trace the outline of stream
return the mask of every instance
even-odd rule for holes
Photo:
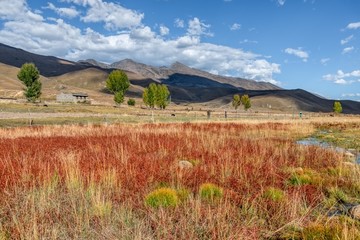
[[[340,147],[336,147],[326,142],[324,142],[318,139],[310,137],[305,139],[299,140],[296,142],[297,144],[309,146],[317,146],[328,149],[332,149],[338,152],[345,153],[350,153],[355,155],[355,162],[358,164],[360,164],[360,153],[358,153],[355,151],[345,149]]]
[[[338,152],[345,154],[350,154],[354,155],[354,157],[350,157],[353,159],[355,158],[355,162],[356,164],[360,164],[360,153],[355,150],[338,147],[332,145],[328,143],[312,137],[304,139],[295,142],[300,145],[311,146],[318,146],[322,148],[328,149],[332,149]],[[337,206],[332,209],[330,209],[326,216],[330,217],[346,215],[350,216],[356,219],[359,219],[359,214],[355,216],[351,213],[353,208],[354,209],[355,209],[359,207],[359,203],[339,203]]]

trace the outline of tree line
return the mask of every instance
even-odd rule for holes
[[[30,102],[34,102],[38,100],[42,94],[41,90],[42,84],[39,79],[40,77],[40,72],[34,63],[24,63],[17,74],[18,79],[25,85],[24,92],[25,98]],[[158,107],[161,109],[165,109],[170,102],[170,92],[166,85],[151,83],[148,87],[144,89],[142,96],[143,101],[145,105],[151,108]],[[113,70],[108,76],[106,83],[106,87],[110,92],[114,94],[114,101],[116,104],[120,104],[124,102],[124,97],[126,92],[130,86],[130,82],[125,72],[121,70]],[[235,94],[232,100],[232,106],[237,110],[239,106],[243,105],[245,111],[252,107],[251,106],[250,97],[246,94],[242,96]],[[335,101],[333,105],[333,111],[336,113],[341,113],[343,109],[340,101]],[[127,104],[132,106],[136,104],[134,99],[129,99]]]

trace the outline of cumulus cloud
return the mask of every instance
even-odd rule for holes
[[[144,18],[144,14],[130,9],[127,9],[116,3],[110,2],[105,2],[102,0],[64,0],[64,1],[73,3],[84,7],[88,7],[88,9],[85,16],[80,19],[86,23],[97,22],[105,22],[105,28],[109,30],[117,30],[119,29],[136,27],[140,26],[143,18]]]
[[[342,54],[346,54],[351,52],[355,49],[354,48],[352,45],[351,47],[347,47],[343,49]]]
[[[178,18],[176,19],[175,19],[174,23],[176,27],[180,28],[184,28],[185,26],[184,20]]]
[[[75,7],[65,8],[58,8],[53,4],[49,2],[47,7],[44,7],[44,9],[48,9],[52,10],[62,17],[73,18],[77,17],[77,16],[81,13],[77,11]]]
[[[341,45],[347,44],[349,42],[353,39],[354,35],[351,35],[347,37],[348,38],[343,39],[340,41]]]
[[[0,16],[1,19],[10,20],[34,21],[35,22],[43,21],[44,20],[42,16],[29,10],[27,5],[26,0],[12,0],[10,1],[1,1]]]
[[[204,35],[209,36],[211,36],[214,35],[207,30],[210,28],[210,25],[205,24],[205,23],[200,21],[199,18],[196,17],[190,20],[189,19],[188,26],[189,24],[187,31],[188,35],[197,36]]]
[[[61,19],[45,19],[40,15],[32,11],[24,1],[14,0],[10,4],[18,3],[18,7],[16,14],[10,10],[0,9],[0,17],[5,20],[0,30],[0,42],[39,54],[52,55],[76,61],[82,59],[94,58],[99,61],[112,62],[127,58],[137,61],[158,66],[169,65],[176,61],[180,61],[187,65],[207,71],[216,72],[222,75],[228,75],[253,79],[259,81],[278,83],[273,76],[281,72],[279,64],[269,62],[264,56],[236,48],[207,43],[202,40],[202,36],[210,36],[210,25],[206,24],[196,17],[189,20],[187,32],[182,36],[165,40],[161,35],[161,29],[159,34],[141,22],[142,14],[138,15],[139,19],[132,24],[121,24],[111,20],[107,20],[109,16],[105,14],[102,21],[113,24],[115,29],[125,27],[125,29],[107,34],[100,33],[91,28],[87,23],[83,29],[70,24]],[[89,11],[95,7],[95,3],[108,7],[104,2],[97,0],[68,0],[69,3],[82,5],[87,11],[86,16],[90,16]],[[128,9],[123,10],[129,13],[137,13]],[[164,25],[163,34],[167,31]],[[103,10],[107,13],[108,9]]]
[[[160,28],[160,34],[161,36],[165,36],[169,34],[170,33],[170,29],[163,25],[160,25],[159,30]]]
[[[341,70],[338,70],[336,74],[328,74],[323,76],[323,79],[329,81],[331,81],[337,84],[351,84],[356,82],[360,82],[360,70],[356,70],[347,73]]]
[[[287,48],[283,51],[288,54],[293,55],[300,58],[305,62],[307,62],[308,58],[309,58],[309,54],[305,51],[301,50],[301,48],[295,49],[291,48]]]
[[[239,30],[241,28],[241,24],[237,23],[234,23],[234,24],[230,26],[230,30],[235,31],[235,30]]]
[[[346,28],[349,29],[356,29],[360,28],[360,22],[355,22],[353,23],[349,23]]]

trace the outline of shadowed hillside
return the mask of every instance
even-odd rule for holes
[[[58,58],[51,56],[46,56],[30,53],[21,49],[11,47],[0,43],[0,62],[8,65],[13,66],[20,68],[23,64],[27,62],[31,62],[35,64],[43,76],[47,77],[63,75],[63,74],[71,72],[85,69],[90,66]]]
[[[23,88],[16,75],[21,65],[27,62],[34,62],[42,74],[40,79],[43,84],[43,99],[55,99],[56,94],[63,92],[86,92],[94,101],[112,103],[114,96],[105,89],[105,82],[109,72],[115,69],[121,69],[125,71],[131,83],[127,96],[141,99],[143,90],[151,83],[161,83],[167,85],[171,93],[171,101],[177,104],[190,103],[204,105],[211,108],[216,107],[231,106],[232,96],[237,93],[242,94],[249,94],[253,101],[255,108],[266,110],[270,108],[282,111],[295,111],[332,112],[334,100],[324,99],[301,89],[291,90],[284,90],[270,83],[216,75],[200,70],[192,68],[177,62],[168,67],[156,67],[136,62],[130,59],[126,59],[109,65],[92,59],[76,62],[61,59],[51,56],[43,56],[5,45],[0,43],[0,97],[21,97]],[[360,103],[353,101],[341,101],[344,113],[360,113]]]

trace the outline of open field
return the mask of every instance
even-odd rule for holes
[[[44,126],[0,129],[0,239],[265,239],[360,239],[360,222],[347,214],[331,215],[346,204],[360,203],[360,167],[350,162],[343,153],[314,146],[303,146],[296,144],[296,140],[315,134],[320,130],[341,126],[341,131],[347,134],[358,133],[360,126],[359,118],[339,118],[271,121],[246,119],[234,122],[152,123],[135,124]],[[159,192],[173,198],[155,198]],[[178,163],[182,160],[188,160],[186,167]],[[359,144],[359,138],[353,137],[354,143]],[[148,194],[155,190],[155,196]],[[211,190],[206,193],[205,186]]]

